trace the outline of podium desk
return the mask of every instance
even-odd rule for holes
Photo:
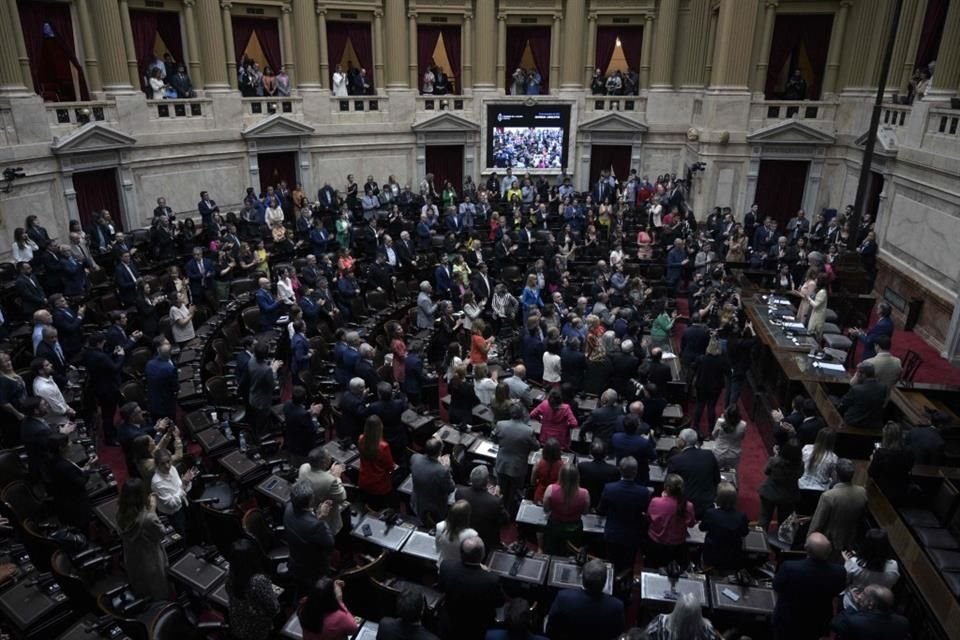
[[[388,528],[386,523],[375,516],[366,513],[356,524],[351,532],[352,536],[372,543],[383,548],[393,551],[399,551],[404,545],[415,529],[413,525],[405,522],[401,522]],[[363,529],[366,524],[370,529],[370,536],[364,534]]]
[[[490,554],[487,563],[490,571],[506,579],[537,585],[545,584],[551,561],[550,555],[530,554],[521,558],[511,553],[500,551],[495,551]]]

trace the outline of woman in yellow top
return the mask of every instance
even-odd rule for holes
[[[518,202],[522,201],[522,192],[518,181],[514,180],[510,186],[506,193],[508,203],[509,202],[513,202],[515,197]]]
[[[265,277],[270,278],[270,273],[268,253],[265,248],[262,240],[256,240],[256,248],[254,251],[254,257],[257,264],[256,269],[264,274]]]

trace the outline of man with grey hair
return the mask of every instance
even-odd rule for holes
[[[523,490],[528,473],[527,461],[530,453],[539,449],[540,444],[533,430],[527,423],[527,411],[521,404],[517,403],[510,406],[510,419],[497,422],[491,438],[499,445],[494,467],[501,495],[509,514],[514,514],[517,506],[517,497]]]
[[[679,434],[678,445],[683,450],[669,459],[666,472],[679,475],[684,481],[685,494],[688,500],[693,503],[697,519],[701,519],[705,511],[712,506],[715,500],[717,487],[721,481],[720,468],[716,458],[712,452],[697,447],[699,436],[693,429],[685,428]]]
[[[332,502],[328,500],[316,506],[314,500],[314,489],[309,481],[299,480],[291,486],[289,503],[285,507],[283,520],[286,540],[290,553],[288,564],[289,570],[302,594],[311,589],[317,580],[328,573],[330,556],[334,548],[334,538],[326,522],[332,508]]]
[[[836,463],[835,471],[837,482],[831,489],[821,494],[808,531],[822,533],[832,542],[834,549],[834,558],[839,560],[841,551],[852,549],[857,541],[858,535],[866,515],[868,499],[864,487],[852,484],[855,471],[853,463],[849,459],[843,458]]]
[[[420,329],[429,329],[433,327],[434,321],[434,314],[436,313],[438,305],[432,301],[431,294],[433,289],[431,283],[427,281],[422,281],[419,286],[419,292],[417,300],[417,327]]]
[[[342,529],[341,506],[348,498],[340,477],[345,468],[340,464],[332,464],[332,459],[329,453],[322,447],[316,447],[309,452],[308,461],[301,465],[298,472],[298,481],[306,481],[313,487],[314,504],[322,504],[327,501],[331,501],[332,506],[325,521],[334,537]]]
[[[625,613],[623,601],[603,592],[607,581],[607,568],[601,560],[593,559],[584,564],[582,572],[582,589],[567,589],[560,591],[554,601],[549,613],[547,632],[549,638],[559,640],[570,640],[588,638],[618,638],[625,628]]]
[[[526,381],[526,366],[519,364],[513,368],[513,375],[503,379],[502,381],[509,389],[511,398],[518,400],[528,407],[532,406],[534,402],[531,393],[531,387]]]
[[[598,407],[591,412],[581,429],[581,438],[587,433],[593,433],[594,438],[599,438],[608,444],[622,417],[623,411],[618,401],[619,397],[617,392],[613,389],[607,389],[601,394]]]
[[[851,385],[848,391],[837,403],[837,409],[843,416],[844,422],[851,427],[859,427],[879,430],[883,423],[883,411],[887,396],[887,388],[876,379],[874,365],[869,362],[861,362],[857,368],[857,372],[851,380]]]
[[[615,388],[623,399],[635,396],[635,385],[630,381],[637,377],[640,361],[634,354],[634,342],[628,339],[620,343],[620,350],[610,354],[611,366],[611,376]]]
[[[910,623],[907,618],[894,612],[895,599],[891,590],[887,587],[876,584],[870,584],[863,589],[859,609],[845,609],[834,618],[831,624],[831,629],[839,640],[902,640],[910,637]]]
[[[377,373],[374,362],[375,350],[373,346],[367,343],[362,343],[359,348],[359,359],[356,364],[354,370],[355,376],[362,378],[368,388],[375,389],[380,379]]]
[[[362,432],[364,421],[367,415],[366,404],[366,384],[362,378],[354,377],[349,382],[347,391],[341,395],[338,408],[340,413],[336,426],[337,438],[348,438],[355,441]]]
[[[504,506],[503,500],[500,495],[499,487],[489,485],[490,475],[488,468],[483,464],[473,467],[469,479],[470,487],[458,487],[455,494],[456,500],[464,500],[471,505],[471,525],[477,532],[488,550],[493,550],[501,547],[500,536],[500,529],[510,518]]]

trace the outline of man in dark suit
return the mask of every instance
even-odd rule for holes
[[[341,395],[338,407],[339,415],[335,428],[339,438],[348,438],[355,441],[363,431],[364,420],[370,415],[366,401],[366,386],[362,378],[355,378],[349,380],[348,389]]]
[[[120,259],[115,268],[114,273],[114,280],[117,287],[118,298],[124,307],[134,306],[137,295],[137,282],[139,277],[139,273],[136,267],[132,262],[130,252],[125,252],[120,255]]]
[[[881,302],[877,307],[878,318],[874,326],[865,332],[860,330],[856,330],[852,332],[864,346],[861,361],[869,359],[876,355],[876,341],[882,334],[891,339],[895,328],[893,320],[891,318],[892,308],[887,302]]]
[[[680,357],[689,383],[693,373],[693,366],[699,357],[705,354],[710,341],[710,332],[706,325],[702,323],[699,312],[695,311],[690,316],[690,323],[684,330],[681,337]]]
[[[540,444],[533,430],[527,423],[527,411],[521,403],[515,403],[510,406],[510,419],[497,422],[492,437],[499,447],[494,465],[494,469],[506,509],[511,515],[515,513],[517,497],[523,490],[528,474],[528,458],[530,453],[539,449]]]
[[[256,302],[260,311],[260,327],[262,331],[272,330],[280,314],[281,303],[274,297],[270,290],[270,280],[262,276],[258,281],[259,287],[255,295]]]
[[[862,361],[857,368],[857,372],[851,380],[851,385],[848,391],[837,403],[837,408],[841,413],[845,422],[850,426],[877,429],[881,429],[883,418],[883,411],[887,396],[887,390],[885,386],[876,380],[874,367],[872,363]]]
[[[248,400],[250,373],[249,367],[251,359],[253,358],[253,349],[256,339],[252,336],[245,336],[241,342],[241,350],[235,355],[235,372],[237,387],[237,396],[246,404]]]
[[[127,333],[126,328],[128,318],[126,312],[117,310],[109,312],[111,323],[106,332],[107,342],[108,349],[112,350],[116,346],[122,347],[127,354],[134,348],[143,335],[141,331],[137,330],[129,334]]]
[[[607,484],[616,480],[619,476],[617,468],[613,465],[606,462],[607,448],[603,439],[595,438],[592,443],[590,449],[591,459],[579,462],[578,469],[580,476],[580,483],[583,488],[587,489],[592,507],[596,508],[599,503],[603,489]]]
[[[407,273],[411,272],[417,260],[416,251],[410,239],[409,232],[403,231],[400,235],[400,239],[395,248],[398,260],[398,265],[401,271]]]
[[[203,257],[203,248],[197,247],[193,249],[193,257],[186,263],[185,270],[188,279],[193,302],[198,305],[209,305],[211,301],[207,297],[208,287],[212,286],[217,272],[213,261]]]
[[[610,640],[618,637],[625,630],[625,615],[623,602],[615,597],[604,594],[603,589],[606,582],[606,567],[602,561],[595,559],[585,563],[582,572],[582,589],[567,589],[560,591],[554,601],[549,613],[547,635],[553,640],[580,640],[587,638]]]
[[[67,382],[67,374],[69,366],[64,352],[59,342],[58,337],[59,332],[55,327],[49,326],[44,326],[42,330],[42,338],[40,343],[38,344],[35,356],[38,358],[43,358],[50,362],[53,368],[53,376],[54,381],[61,389],[66,388]]]
[[[290,371],[293,378],[297,380],[298,373],[309,368],[310,360],[313,355],[309,340],[306,336],[306,323],[302,320],[295,320],[293,324],[294,333],[291,339]]]
[[[673,456],[669,461],[667,467],[667,473],[675,473],[683,478],[686,497],[694,505],[697,519],[701,518],[706,509],[712,507],[716,497],[716,489],[721,480],[719,465],[715,456],[712,452],[697,447],[698,439],[697,432],[687,427],[679,433],[678,443],[682,448],[681,452]]]
[[[19,274],[15,282],[15,290],[20,299],[22,311],[27,316],[32,315],[36,310],[46,307],[47,303],[47,296],[42,286],[32,272],[32,267],[30,263],[26,262],[22,262],[18,264]]]
[[[160,433],[163,433],[167,429],[174,426],[172,420],[165,418],[158,418],[154,425],[146,424],[143,409],[135,402],[127,402],[119,408],[120,423],[117,427],[117,441],[125,455],[128,471],[132,473],[136,473],[136,462],[133,456],[133,444],[136,438],[145,435],[153,439]]]
[[[470,487],[457,487],[455,494],[455,500],[466,500],[471,506],[471,526],[476,530],[487,549],[492,550],[500,548],[500,532],[501,526],[511,520],[498,493],[491,493],[489,489],[489,469],[484,465],[476,465],[470,473]]]
[[[177,402],[177,396],[179,389],[179,382],[177,368],[171,360],[171,345],[165,337],[159,337],[154,340],[156,347],[156,356],[146,363],[144,377],[147,409],[153,418],[168,418],[172,420],[176,420]]]
[[[408,402],[412,405],[419,406],[421,402],[421,396],[423,387],[435,379],[424,370],[423,353],[423,344],[418,341],[412,341],[408,347],[408,351],[404,363],[405,374],[401,389],[407,396]]]
[[[53,323],[59,333],[59,338],[68,362],[81,352],[83,344],[83,336],[82,327],[85,310],[85,306],[81,305],[77,311],[70,309],[66,298],[61,294],[56,294],[50,298],[54,307],[53,316]]]
[[[673,380],[673,375],[670,367],[662,362],[663,349],[659,347],[654,347],[650,352],[649,359],[641,369],[641,374],[645,376],[644,382],[654,383],[660,389],[666,389],[669,382]]]
[[[268,361],[271,349],[269,344],[265,342],[257,342],[253,352],[254,356],[249,365],[249,390],[248,397],[249,409],[251,414],[248,421],[257,433],[258,436],[270,431],[273,421],[271,411],[274,393],[277,387],[277,372],[283,363],[279,360]]]
[[[828,633],[833,610],[833,600],[846,588],[846,574],[842,565],[830,563],[832,548],[830,541],[821,533],[813,533],[807,537],[805,545],[807,557],[801,560],[786,561],[781,564],[774,578],[773,587],[778,596],[773,616],[773,626],[776,640],[808,640],[822,637]]]
[[[910,636],[910,623],[907,618],[894,612],[894,596],[889,588],[878,585],[868,585],[863,589],[859,610],[845,609],[834,618],[831,624],[831,629],[836,635],[837,640],[907,640]]]
[[[630,398],[633,387],[632,379],[636,378],[640,361],[633,353],[634,344],[632,340],[627,339],[622,342],[620,351],[611,354],[612,376],[613,383],[615,388],[621,397]]]
[[[439,589],[445,596],[440,618],[440,627],[444,638],[456,638],[460,640],[482,640],[495,621],[496,609],[503,603],[504,597],[498,577],[481,564],[486,556],[483,541],[478,537],[470,537],[461,542],[461,557],[459,561],[449,560],[439,566]]]
[[[493,289],[494,285],[489,276],[486,263],[479,262],[470,284],[478,303],[484,303],[484,307],[490,307],[492,300]]]
[[[59,244],[54,241],[49,243],[45,249],[40,253],[39,258],[40,264],[43,268],[43,279],[44,288],[49,294],[58,293],[62,293],[64,285],[63,278],[63,269],[60,261]]]
[[[371,345],[365,343],[360,345],[359,352],[359,358],[354,367],[354,375],[363,379],[368,388],[376,389],[380,380],[374,363],[375,351]]]
[[[199,194],[201,199],[198,203],[197,207],[202,219],[202,227],[205,229],[210,226],[214,213],[219,213],[220,210],[216,203],[210,198],[207,191],[203,191]]]
[[[423,453],[415,453],[411,458],[411,473],[413,484],[413,492],[411,498],[411,508],[424,525],[432,526],[444,519],[448,511],[448,497],[455,487],[449,468],[449,460],[446,456],[441,460],[442,443],[439,439],[430,438],[425,445]]]
[[[426,605],[425,599],[419,591],[405,590],[398,597],[396,607],[397,617],[386,617],[380,620],[377,635],[377,640],[440,640],[437,636],[426,629],[422,624],[422,618]]]
[[[291,460],[296,464],[304,462],[312,449],[316,446],[319,433],[316,419],[323,409],[323,403],[315,403],[308,407],[306,390],[300,385],[293,387],[291,399],[284,404],[284,447],[291,456]]]
[[[625,457],[632,457],[637,461],[638,467],[637,480],[641,483],[649,483],[649,464],[655,460],[657,456],[655,440],[649,435],[650,429],[641,419],[645,406],[639,401],[630,404],[631,411],[623,417],[622,430],[615,433],[611,441],[611,447],[613,455],[618,461]],[[639,413],[635,412],[638,407]]]
[[[442,253],[440,259],[440,264],[434,269],[435,287],[436,293],[439,299],[449,299],[453,285],[452,274],[451,270],[448,264],[448,258],[446,253]]]
[[[593,433],[595,439],[601,439],[608,444],[623,414],[623,408],[618,402],[618,393],[612,389],[608,389],[601,394],[598,407],[591,412],[581,429],[581,436],[589,432]]]
[[[322,188],[318,192],[318,202],[322,212],[332,212],[336,209],[337,203],[337,195],[335,190],[329,183],[325,182]]]
[[[402,393],[395,393],[393,388],[389,383],[381,381],[374,374],[373,383],[367,382],[368,387],[372,386],[376,389],[377,399],[367,407],[368,415],[377,415],[383,423],[383,437],[390,446],[394,461],[400,465],[404,465],[407,456],[408,430],[402,421],[401,416],[408,406],[407,398]],[[364,364],[368,361],[363,357],[357,367],[357,375],[361,377],[361,373],[364,368],[359,365]],[[365,355],[373,348],[368,345],[361,349],[361,356]]]
[[[318,578],[327,574],[330,556],[334,548],[334,538],[326,522],[333,503],[328,500],[319,505],[314,505],[314,494],[313,487],[308,480],[299,480],[291,486],[289,503],[285,507],[283,519],[286,540],[290,554],[288,565],[300,593],[306,593],[312,589]]]
[[[106,340],[105,334],[99,332],[90,336],[81,361],[86,368],[89,382],[100,409],[104,438],[108,445],[115,446],[116,438],[114,426],[114,419],[119,397],[120,377],[124,356],[123,347],[115,347],[111,353],[104,351]]]
[[[606,484],[603,489],[596,512],[605,517],[604,536],[607,551],[617,574],[626,569],[633,569],[635,558],[646,527],[645,514],[652,497],[651,489],[637,482],[638,463],[635,459],[629,456],[622,459],[619,464],[620,480]]]

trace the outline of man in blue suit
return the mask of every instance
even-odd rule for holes
[[[608,552],[617,574],[626,569],[632,570],[639,545],[647,524],[645,515],[653,493],[649,487],[637,483],[638,461],[631,456],[622,458],[619,464],[621,479],[606,485],[603,489],[597,511],[606,518],[604,528],[604,537]]]
[[[452,273],[448,263],[448,257],[445,253],[440,256],[440,264],[436,267],[434,272],[436,293],[440,299],[448,299],[453,286]]]
[[[876,341],[879,336],[884,335],[891,339],[895,328],[894,322],[891,317],[892,309],[890,305],[885,302],[881,302],[877,308],[878,319],[874,325],[868,330],[864,332],[858,329],[851,332],[864,346],[861,361],[869,359],[876,355]]]
[[[167,418],[172,420],[176,418],[177,398],[179,383],[177,369],[171,359],[171,346],[167,338],[156,338],[155,342],[157,350],[156,357],[147,362],[145,369],[145,388],[147,409],[154,419]]]
[[[547,634],[551,640],[579,640],[585,638],[608,639],[617,638],[625,629],[624,603],[617,598],[602,593],[606,580],[606,567],[602,561],[595,559],[585,563],[582,572],[582,589],[564,589],[557,595],[550,610]]]
[[[141,331],[137,330],[128,334],[126,328],[128,318],[126,312],[122,311],[112,311],[109,315],[112,324],[108,328],[106,332],[108,349],[111,350],[118,346],[122,347],[127,354],[132,350],[143,335]]]
[[[125,252],[120,255],[120,260],[115,267],[114,276],[114,280],[117,286],[118,297],[122,306],[129,307],[135,304],[137,292],[137,283],[139,276],[139,272],[133,263],[129,252]]]
[[[291,363],[290,370],[295,379],[300,370],[309,368],[310,360],[313,353],[308,339],[305,334],[306,326],[303,320],[298,320],[293,323],[294,330],[294,334],[291,340]]]
[[[674,242],[674,246],[670,250],[667,255],[666,280],[670,284],[671,288],[676,289],[683,275],[683,268],[689,261],[684,241],[678,237]]]
[[[402,391],[406,394],[408,399],[411,404],[416,406],[420,405],[423,386],[430,380],[424,370],[423,359],[421,353],[423,349],[423,344],[419,341],[412,341],[409,346],[408,352],[404,362],[405,374],[405,378],[401,387]]]
[[[242,348],[235,357],[235,372],[237,384],[237,394],[245,403],[248,396],[250,380],[249,366],[250,362],[253,357],[253,349],[256,339],[252,336],[246,336],[241,343]]]
[[[280,314],[280,309],[281,303],[275,299],[273,295],[270,291],[270,280],[262,276],[258,281],[259,288],[255,295],[256,300],[260,313],[260,318],[261,330],[265,331],[270,330],[274,327]]]
[[[68,247],[65,246],[60,248],[60,265],[63,276],[63,292],[65,296],[72,297],[79,297],[84,295],[86,287],[86,269],[82,263],[75,257]]]
[[[207,191],[203,191],[199,194],[201,199],[197,206],[197,207],[202,219],[202,226],[205,230],[209,226],[212,221],[213,214],[220,212],[218,205],[210,198]]]
[[[20,262],[18,265],[19,274],[15,282],[15,290],[20,299],[22,310],[26,316],[32,315],[36,310],[47,307],[47,297],[43,288],[36,277],[32,274],[32,265],[28,262]]]
[[[807,640],[828,635],[833,611],[833,600],[846,588],[846,574],[842,565],[831,563],[832,544],[822,533],[813,533],[807,537],[805,545],[807,557],[801,560],[786,561],[781,564],[774,578],[773,587],[778,597],[773,616],[774,631],[776,640]]]
[[[209,305],[211,301],[207,298],[207,288],[213,284],[216,271],[213,261],[203,257],[203,248],[195,247],[192,257],[185,266],[185,271],[188,278],[193,302],[198,305]]]
[[[462,232],[462,223],[459,215],[455,209],[451,209],[448,213],[446,218],[447,230],[455,234]]]
[[[54,307],[53,314],[53,325],[57,328],[61,345],[68,360],[72,359],[79,354],[83,346],[83,334],[82,327],[85,310],[85,306],[81,305],[76,312],[71,309],[65,297],[61,294],[54,294],[50,300]]]

